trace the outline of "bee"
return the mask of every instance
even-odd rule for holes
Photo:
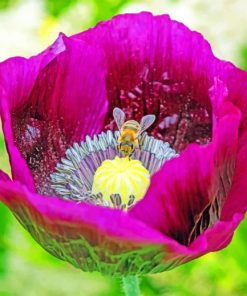
[[[143,116],[140,122],[140,123],[134,120],[131,120],[125,121],[125,114],[121,109],[116,107],[113,111],[113,116],[118,128],[120,132],[120,134],[117,141],[118,141],[118,145],[117,146],[118,150],[122,153],[124,157],[131,157],[135,150],[137,148],[141,149],[141,147],[142,143],[140,143],[139,136],[147,129],[152,125],[155,120],[155,115],[149,115]]]

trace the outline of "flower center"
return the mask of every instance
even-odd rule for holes
[[[149,185],[150,178],[154,173],[158,171],[165,161],[177,156],[176,151],[171,148],[168,143],[161,141],[149,136],[145,133],[142,134],[142,149],[136,148],[130,160],[127,158],[121,158],[117,148],[119,132],[115,132],[107,131],[93,137],[92,140],[88,135],[83,143],[74,143],[71,147],[67,149],[66,154],[57,165],[54,173],[50,174],[51,186],[55,194],[64,199],[68,199],[75,200],[79,202],[87,202],[98,205],[109,206],[116,208],[126,209],[133,205],[135,201],[143,197]]]
[[[110,203],[112,203],[115,208],[119,208],[124,209],[131,207],[134,202],[142,198],[145,194],[150,182],[150,176],[149,172],[142,164],[139,160],[132,160],[127,157],[123,158],[116,156],[114,160],[106,160],[102,162],[101,166],[97,169],[95,173],[94,178],[92,189],[92,193],[98,195],[96,194],[102,193],[102,197]]]

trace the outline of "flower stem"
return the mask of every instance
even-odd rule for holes
[[[123,289],[126,296],[140,296],[139,280],[138,280],[137,276],[127,276],[122,278],[123,285]]]

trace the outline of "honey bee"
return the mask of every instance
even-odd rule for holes
[[[121,109],[116,107],[113,111],[113,116],[118,128],[120,132],[120,134],[118,138],[118,143],[117,147],[119,151],[123,154],[124,157],[131,157],[135,150],[137,148],[141,149],[141,147],[142,143],[140,143],[139,136],[147,129],[152,125],[155,120],[155,115],[149,115],[143,116],[140,122],[140,123],[134,120],[131,120],[125,121],[125,114]]]

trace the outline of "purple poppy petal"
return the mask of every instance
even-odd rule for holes
[[[162,271],[174,267],[187,256],[193,256],[194,251],[181,246],[175,241],[167,237],[139,221],[132,218],[124,212],[107,208],[98,207],[86,204],[81,204],[52,197],[44,197],[31,192],[24,186],[16,182],[6,182],[0,181],[0,199],[7,205],[17,218],[22,225],[29,231],[38,243],[42,245],[44,249],[60,259],[68,261],[76,267],[86,271],[92,271],[96,270],[108,274],[120,275],[127,274],[137,274]]]
[[[240,213],[235,213],[230,220],[226,221],[219,221],[212,227],[208,229],[196,239],[192,243],[188,248],[190,254],[182,259],[179,264],[182,264],[188,262],[192,260],[210,252],[214,252],[220,250],[224,248],[231,242],[234,232],[244,217],[244,215]]]
[[[139,203],[130,210],[130,215],[143,221],[155,229],[157,229],[182,243],[187,244],[188,240],[189,234],[194,225],[194,217],[200,213],[210,202],[210,198],[209,194],[213,176],[212,171],[212,146],[202,147],[194,145],[190,145],[185,151],[181,153],[180,157],[171,160],[166,163],[159,172],[152,177],[151,183],[146,195]]]
[[[3,181],[10,181],[11,180],[9,176],[4,172],[1,170],[0,171],[0,180]]]
[[[239,110],[231,103],[225,100],[227,96],[227,90],[222,82],[216,79],[215,84],[210,93],[214,112],[213,113],[214,123],[212,143],[206,146],[189,145],[183,153],[177,158],[168,161],[158,173],[153,176],[150,187],[144,199],[137,204],[130,212],[131,216],[138,218],[154,228],[174,238],[184,244],[188,244],[206,229],[214,224],[220,217],[222,207],[225,202],[229,192],[235,167],[238,139],[238,129],[241,117]]]
[[[206,253],[225,246],[230,240],[233,232],[244,215],[235,215],[232,221],[220,222],[200,236],[187,248],[146,225],[121,211],[70,202],[52,197],[43,197],[29,191],[22,185],[15,182],[6,182],[0,181],[0,198],[11,210],[20,222],[43,248],[60,259],[68,261],[76,267],[86,271],[92,271],[96,270],[106,274],[122,275],[127,274],[144,274],[150,272],[154,273],[174,268],[178,265],[189,261]],[[222,241],[219,247],[218,240]]]
[[[4,62],[0,63],[0,109],[6,144],[9,154],[12,172],[13,177],[21,181],[34,190],[34,182],[26,163],[23,158],[20,152],[17,148],[14,142],[11,119],[11,113],[23,103],[27,102],[39,72],[45,66],[57,55],[64,50],[63,42],[62,42],[61,35],[47,50],[36,56],[29,59],[18,57],[10,59]]]
[[[245,213],[247,210],[247,196],[246,192],[247,176],[247,99],[247,73],[233,67],[228,71],[227,70],[228,77],[226,77],[229,87],[229,92],[231,99],[234,103],[240,109],[242,113],[242,120],[239,132],[239,139],[238,152],[235,173],[232,186],[227,201],[224,206],[222,210],[222,220],[229,220],[236,212]]]
[[[208,90],[213,83],[215,77],[224,63],[219,63],[212,53],[210,46],[200,34],[191,31],[182,24],[171,20],[168,15],[153,16],[149,13],[138,14],[120,15],[110,20],[99,24],[94,28],[74,36],[74,38],[79,38],[98,45],[105,50],[108,65],[107,88],[109,103],[109,116],[106,122],[105,129],[116,127],[112,115],[112,109],[117,106],[122,108],[129,118],[140,119],[143,114],[154,114],[158,117],[151,134],[168,142],[178,151],[182,150],[187,144],[195,142],[202,143],[208,143],[211,139],[211,107]]]
[[[71,39],[61,35],[64,46],[64,50],[43,67],[37,69],[34,76],[32,66],[37,60],[10,60],[13,66],[9,69],[9,63],[3,63],[1,70],[2,76],[8,76],[11,82],[14,78],[12,72],[18,74],[14,92],[9,89],[5,90],[5,100],[2,104],[3,121],[6,126],[5,130],[6,138],[11,143],[7,146],[13,147],[9,151],[14,171],[16,166],[17,147],[28,165],[34,177],[36,187],[41,193],[50,194],[48,177],[69,146],[83,139],[87,135],[93,135],[101,130],[107,106],[106,94],[104,83],[105,78],[104,61],[101,53],[82,41]],[[18,96],[20,85],[26,83],[26,75],[33,76],[32,86],[25,90],[25,100],[11,100],[12,96]],[[24,160],[19,158],[21,167],[24,166]],[[10,120],[12,121],[13,139],[11,133]],[[22,78],[21,74],[24,70],[26,74]],[[23,182],[23,178],[17,178]],[[17,179],[15,173],[13,178]],[[25,172],[24,176],[29,175]]]

